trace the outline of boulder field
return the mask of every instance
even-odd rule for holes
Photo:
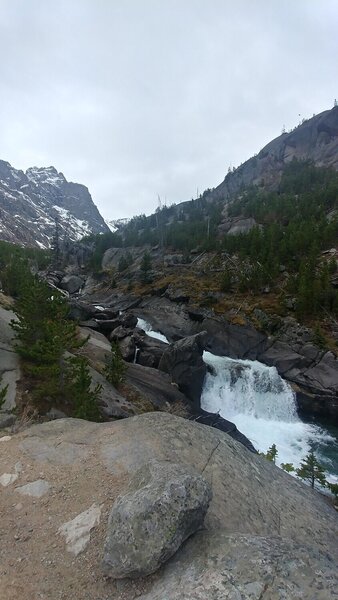
[[[6,600],[34,600],[38,598],[87,600],[180,600],[334,600],[337,592],[338,527],[337,514],[326,498],[250,451],[221,431],[165,413],[156,412],[108,423],[97,424],[75,419],[62,419],[32,426],[16,434],[3,436],[0,440],[0,480],[1,494],[0,597]],[[159,525],[146,534],[139,519],[133,531],[133,551],[125,542],[125,534],[135,515],[135,510],[156,503],[156,498],[163,498],[163,505],[158,505],[155,522]],[[114,578],[124,575],[116,558],[122,552],[123,563],[135,574],[141,572],[140,563],[148,552],[151,565],[164,564],[149,576],[118,580]],[[114,577],[109,577],[103,565],[114,562]],[[127,522],[120,519],[128,500],[130,518]],[[198,498],[198,520],[196,516],[196,498]],[[169,514],[170,527],[165,521]]]

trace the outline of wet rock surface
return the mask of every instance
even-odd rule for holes
[[[334,355],[323,350],[316,345],[313,331],[301,325],[291,316],[284,319],[270,317],[263,311],[255,309],[254,316],[267,332],[257,330],[247,318],[243,324],[232,322],[233,316],[223,317],[213,315],[211,310],[191,308],[186,305],[171,301],[166,297],[153,296],[148,298],[139,299],[137,308],[128,309],[123,318],[125,323],[133,324],[127,315],[144,318],[151,324],[154,330],[163,332],[172,343],[203,331],[207,332],[204,348],[217,355],[243,359],[257,360],[269,366],[275,366],[280,375],[290,382],[296,391],[299,408],[305,413],[320,416],[328,416],[338,423],[338,362]],[[132,338],[139,349],[137,361],[147,367],[158,368],[162,357],[162,352],[168,352],[161,344],[146,336],[140,336],[136,329],[121,326],[113,331],[111,335],[113,339],[122,340],[128,336]],[[133,305],[135,298],[123,297],[120,293],[114,301],[112,310],[116,310],[116,301],[120,305]],[[130,341],[123,343],[128,347],[123,350],[127,360],[132,361],[132,345]],[[179,388],[187,395],[196,400],[199,391],[186,392],[189,386]],[[192,372],[187,373],[187,379],[192,378]],[[197,390],[201,384],[194,383]],[[180,384],[173,376],[173,381]]]
[[[167,348],[162,357],[159,364],[159,369],[170,374],[174,382],[178,385],[180,389],[195,405],[199,407],[203,384],[207,369],[202,357],[206,338],[205,332],[202,332],[185,338],[176,342]]]
[[[160,410],[162,409],[166,410],[172,405],[176,405],[182,409],[187,409],[187,414],[189,414],[188,409],[189,402],[184,394],[180,391],[176,385],[173,385],[171,377],[167,374],[153,368],[137,364],[129,364],[126,375],[126,381],[137,391],[145,401],[145,409],[148,405],[148,410],[155,407]]]
[[[133,313],[151,323],[155,330],[160,331],[167,337],[170,342],[175,341],[192,334],[192,324],[186,309],[181,305],[171,301],[167,298],[161,297],[149,297],[141,300],[136,310],[134,308]]]

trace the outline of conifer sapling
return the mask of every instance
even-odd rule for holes
[[[324,473],[325,472],[324,468],[318,461],[315,456],[313,449],[312,448],[305,458],[300,464],[300,467],[296,471],[296,475],[302,479],[310,481],[310,483],[313,490],[315,482],[318,482],[323,488],[326,484],[326,479]]]
[[[124,380],[126,366],[123,360],[119,346],[117,342],[112,342],[111,347],[111,353],[106,356],[106,364],[104,372],[107,380],[113,385],[117,388]]]

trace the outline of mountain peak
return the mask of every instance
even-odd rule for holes
[[[62,173],[53,166],[45,167],[30,167],[25,173],[14,168],[7,161],[0,161],[0,239],[28,246],[49,247],[54,233],[56,216],[60,225],[60,237],[75,241],[91,233],[103,233],[108,231],[108,227],[96,207],[87,188],[80,184],[68,182]]]
[[[29,180],[36,184],[47,184],[56,186],[66,182],[64,175],[56,170],[54,166],[44,167],[38,167],[34,166],[26,170],[26,175]]]
[[[331,110],[327,110],[309,119],[305,119],[296,127],[288,132],[284,132],[265,146],[258,154],[246,161],[236,169],[226,175],[224,181],[211,192],[210,196],[214,198],[223,198],[228,201],[246,187],[252,185],[273,189],[278,186],[285,165],[294,159],[301,160],[311,160],[317,166],[331,167],[338,171],[338,107],[334,106]]]

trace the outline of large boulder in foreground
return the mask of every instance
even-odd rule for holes
[[[201,394],[204,380],[207,370],[206,366],[202,358],[206,333],[201,331],[200,333],[182,339],[169,346],[162,356],[159,365],[159,369],[171,375],[172,379],[179,387],[182,392],[193,402],[195,406],[199,407]]]
[[[110,514],[102,566],[106,574],[113,578],[138,577],[153,573],[175,553],[184,541],[202,526],[212,495],[210,484],[199,474],[189,468],[167,462],[152,461],[141,468],[131,480],[127,492],[119,496],[114,505]]]
[[[49,600],[74,597],[74,590],[78,590],[81,598],[125,600],[191,600],[336,600],[338,547],[338,518],[328,499],[292,477],[262,457],[255,455],[221,431],[168,414],[157,412],[108,423],[97,424],[75,419],[62,419],[30,427],[0,443],[0,477],[6,473],[7,486],[1,485],[1,562],[0,599],[27,600],[43,596]],[[213,496],[205,518],[205,528],[188,539],[165,565],[150,577],[117,584],[103,577],[101,563],[109,514],[117,497],[127,493],[129,483],[143,465],[153,460],[171,462],[196,471],[211,485]],[[15,488],[43,479],[50,484],[49,490],[40,499],[21,495]],[[82,551],[74,558],[74,545]],[[67,529],[69,536],[58,533]],[[149,542],[148,538],[143,540],[145,548]]]

